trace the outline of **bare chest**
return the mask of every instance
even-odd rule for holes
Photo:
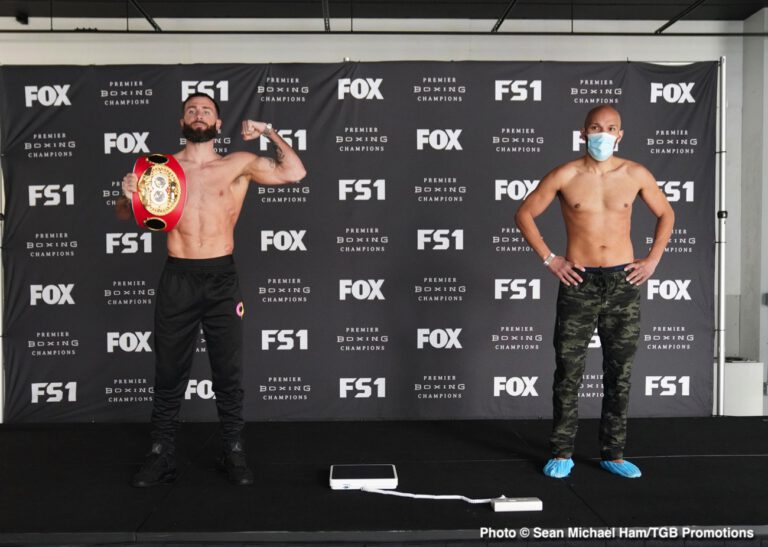
[[[185,174],[187,181],[187,207],[208,209],[219,207],[228,207],[243,201],[245,194],[246,185],[240,181],[231,173],[227,169],[218,167],[185,167]]]
[[[637,196],[639,189],[637,185],[631,180],[615,177],[582,176],[574,179],[560,191],[560,199],[564,212],[573,214],[584,213],[618,213],[625,212],[629,215],[633,203]]]

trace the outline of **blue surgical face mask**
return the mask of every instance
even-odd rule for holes
[[[615,145],[617,140],[617,137],[608,133],[601,133],[587,134],[587,150],[590,156],[599,161],[605,161],[613,154]]]

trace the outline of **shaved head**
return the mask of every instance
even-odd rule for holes
[[[621,117],[618,111],[614,108],[608,105],[601,105],[594,108],[588,112],[584,123],[584,127],[587,128],[594,119],[599,118],[605,116],[615,117],[619,127],[621,127]]]

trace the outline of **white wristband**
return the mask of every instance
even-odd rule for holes
[[[267,123],[263,131],[262,130],[262,135],[267,136],[269,136],[271,133],[273,129],[273,127],[271,123]]]
[[[553,260],[556,256],[554,253],[550,253],[544,260],[543,263],[545,266],[549,266],[549,265]]]

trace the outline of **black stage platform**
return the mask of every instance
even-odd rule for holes
[[[174,485],[142,490],[129,487],[129,480],[149,446],[147,424],[0,426],[0,544],[49,545],[137,544],[148,545],[224,544],[391,543],[409,544],[426,542],[481,545],[500,542],[480,537],[481,526],[514,531],[519,537],[502,541],[523,545],[532,541],[519,538],[520,528],[566,530],[570,527],[609,529],[615,527],[688,526],[754,530],[755,539],[734,541],[712,536],[632,541],[636,545],[768,545],[768,420],[761,418],[630,419],[628,457],[641,467],[644,477],[634,481],[613,476],[597,467],[597,421],[582,420],[572,476],[561,481],[548,478],[540,473],[547,454],[548,421],[495,421],[252,423],[246,427],[246,447],[258,484],[249,488],[231,487],[213,466],[218,446],[217,424],[182,424],[178,446],[181,475]],[[327,485],[329,465],[335,463],[396,463],[402,492],[463,495],[479,498],[536,496],[543,500],[543,512],[494,513],[489,505],[470,505],[460,501],[411,500],[360,492],[332,491]],[[545,545],[605,545],[605,540],[586,541],[559,539]],[[623,545],[631,541],[613,539],[606,543]]]

